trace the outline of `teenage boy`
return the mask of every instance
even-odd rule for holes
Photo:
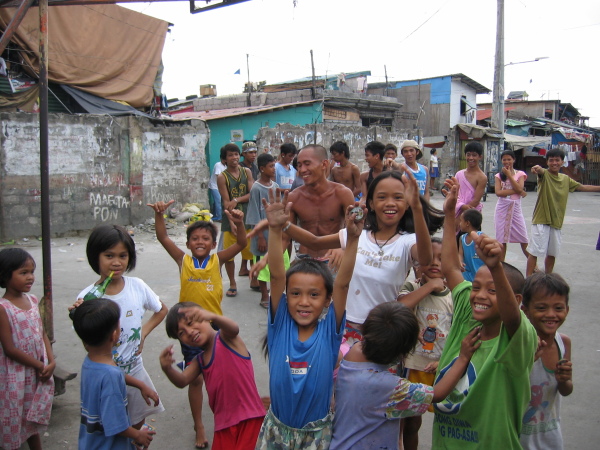
[[[368,164],[369,170],[361,173],[360,177],[362,196],[363,201],[366,201],[368,189],[371,183],[375,177],[382,173],[384,164],[385,146],[384,144],[378,141],[372,141],[367,144],[364,150],[365,160]]]
[[[530,398],[530,375],[537,346],[537,336],[534,328],[519,308],[524,282],[523,274],[512,266],[501,262],[502,244],[485,235],[471,234],[479,256],[485,263],[477,272],[473,283],[464,280],[458,255],[455,233],[455,205],[459,188],[455,179],[445,181],[447,186],[451,188],[444,204],[445,217],[442,250],[442,270],[452,294],[454,313],[450,332],[440,359],[436,379],[437,384],[447,375],[459,354],[462,339],[479,323],[481,327],[480,332],[481,345],[474,353],[462,378],[449,396],[435,406],[432,449],[520,449],[519,436],[522,425],[522,419]]]
[[[356,198],[360,196],[361,191],[360,176],[360,172],[357,165],[349,161],[350,154],[348,144],[342,141],[337,141],[332,144],[329,150],[335,165],[331,170],[329,180],[342,184],[350,189]]]
[[[538,257],[545,257],[545,273],[552,273],[560,249],[562,237],[562,227],[565,215],[569,192],[577,191],[588,192],[600,192],[600,186],[582,185],[564,174],[559,173],[564,162],[565,154],[561,149],[553,149],[547,152],[547,158],[548,170],[538,165],[532,167],[532,172],[537,175],[538,185],[538,195],[533,214],[530,242],[527,248],[529,255],[527,262],[527,276],[531,275],[535,269]]]
[[[255,142],[249,141],[243,143],[242,148],[242,155],[244,159],[240,164],[242,167],[250,169],[254,181],[258,180],[259,174],[259,170],[255,162],[257,158],[257,147]]]
[[[292,143],[286,143],[280,146],[280,159],[275,165],[276,176],[275,181],[281,189],[291,189],[293,183],[296,177],[296,169],[291,165],[292,161],[297,153],[297,147]]]
[[[417,162],[423,155],[418,143],[413,140],[405,140],[401,146],[401,153],[405,160],[405,163],[412,172],[418,184],[420,194],[424,196],[427,201],[429,201],[430,195],[429,191],[427,188],[428,185],[429,171],[427,167]]]
[[[465,154],[467,162],[467,168],[456,173],[455,177],[460,186],[455,211],[455,217],[458,218],[465,210],[473,208],[482,211],[483,207],[481,200],[487,186],[487,178],[484,172],[480,169],[479,164],[483,156],[483,146],[478,142],[474,141],[468,143],[465,147]]]
[[[223,205],[223,209],[229,210],[238,209],[247,215],[247,207],[253,182],[252,175],[250,169],[239,166],[240,152],[239,148],[236,144],[230,143],[223,146],[220,150],[220,158],[225,161],[227,167],[217,178],[217,182]],[[236,234],[232,230],[229,219],[223,215],[221,229],[223,233],[223,248],[225,249],[237,242]],[[235,297],[237,294],[237,286],[235,278],[235,264],[233,259],[225,263],[226,271],[230,282],[230,286],[226,293],[226,297]],[[248,240],[247,246],[242,251],[242,261],[239,276],[248,276],[249,272],[248,265],[248,261],[252,261],[253,257],[251,253]]]
[[[138,448],[148,448],[156,431],[132,428],[127,410],[127,395],[124,371],[116,366],[111,351],[120,338],[120,305],[110,300],[101,298],[86,301],[74,310],[73,319],[74,329],[84,344],[87,354],[82,366],[80,395],[81,399],[81,418],[79,428],[79,449],[101,449],[132,450],[132,439]]]

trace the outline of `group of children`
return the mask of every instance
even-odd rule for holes
[[[141,448],[149,446],[155,432],[144,423],[147,416],[164,410],[141,358],[145,338],[166,317],[167,336],[179,340],[186,365],[177,369],[172,345],[160,353],[161,368],[172,383],[181,388],[188,386],[198,449],[209,446],[201,419],[202,387],[204,382],[215,421],[214,449],[346,449],[398,448],[402,420],[404,449],[418,446],[419,417],[432,407],[435,413],[432,448],[561,448],[559,419],[560,397],[572,393],[570,340],[557,332],[568,314],[569,287],[559,275],[536,273],[526,280],[517,269],[502,261],[502,244],[465,227],[469,242],[482,264],[467,282],[456,241],[456,207],[460,185],[455,179],[445,181],[448,192],[442,215],[421,196],[414,173],[383,172],[371,181],[364,204],[347,205],[344,229],[339,234],[317,237],[290,223],[288,196],[271,182],[273,160],[257,161],[261,173],[260,218],[267,218],[268,230],[256,244],[261,252],[269,248],[270,294],[266,294],[270,401],[263,402],[258,394],[250,355],[235,322],[221,314],[223,289],[220,268],[248,245],[242,211],[224,210],[236,239],[233,245],[216,253],[217,229],[211,222],[195,222],[188,227],[186,245],[190,256],[167,236],[163,215],[170,203],[149,204],[155,212],[157,238],[181,270],[181,301],[169,310],[142,280],[124,275],[136,266],[135,242],[121,226],[100,225],[93,230],[87,244],[87,259],[101,282],[114,272],[103,298],[81,301],[92,285],[82,291],[74,305],[73,324],[87,351],[81,374],[81,401],[80,448]],[[35,263],[24,250],[10,249],[0,252],[0,286],[7,289],[0,303],[1,381],[15,383],[0,395],[3,448],[18,448],[26,439],[31,448],[41,448],[40,434],[50,417],[54,360],[37,311],[37,300],[30,294]],[[346,248],[335,281],[325,263],[310,259],[297,260],[286,273],[282,235],[286,233],[314,248]],[[415,266],[419,279],[405,282],[411,265]],[[340,351],[343,340],[353,344],[344,356]],[[429,237],[443,225],[443,240]],[[153,313],[143,324],[144,311]],[[22,394],[16,402],[10,392]]]

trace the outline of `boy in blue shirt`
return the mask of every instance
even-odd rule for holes
[[[83,302],[75,311],[73,317],[73,324],[76,332],[83,342],[88,353],[82,366],[81,377],[81,416],[79,436],[79,448],[84,449],[129,450],[133,448],[132,439],[137,447],[148,447],[156,431],[146,430],[137,430],[131,426],[127,410],[127,395],[124,372],[115,363],[112,356],[112,349],[119,339],[120,333],[120,307],[114,302],[107,299],[94,299]]]

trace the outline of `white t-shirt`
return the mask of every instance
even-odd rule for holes
[[[430,160],[432,169],[438,167],[438,160],[437,156],[433,155],[431,155]]]
[[[209,189],[218,190],[217,180],[217,176],[226,169],[226,165],[219,161],[214,165],[212,173],[210,178],[209,181],[208,187]]]
[[[359,238],[357,254],[354,272],[349,286],[346,319],[351,322],[362,324],[373,307],[382,303],[396,300],[412,265],[412,260],[410,252],[412,246],[416,244],[416,235],[412,233],[403,233],[382,247],[383,255],[379,255],[380,248],[370,237],[372,233],[364,229]],[[339,233],[341,247],[345,250],[347,239],[347,229],[342,229]]]
[[[136,356],[141,340],[142,322],[145,311],[148,310],[154,313],[161,311],[162,305],[158,297],[145,282],[138,278],[123,276],[125,287],[116,295],[106,295],[102,297],[115,301],[121,308],[120,324],[121,334],[118,342],[113,348],[113,358],[116,364],[124,370],[126,374],[133,372],[142,362],[141,355]],[[79,293],[78,298],[82,298],[94,285],[91,285]]]

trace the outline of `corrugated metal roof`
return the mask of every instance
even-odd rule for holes
[[[491,109],[479,109],[477,110],[476,119],[478,121],[483,120],[491,118],[493,110]],[[516,109],[515,107],[506,107],[504,108],[505,112]]]
[[[216,110],[179,112],[175,111],[170,113],[173,120],[180,120],[199,119],[207,121],[229,117],[244,115],[255,114],[268,111],[306,105],[319,102],[321,100],[312,100],[308,101],[273,105],[271,105],[244,107]]]

